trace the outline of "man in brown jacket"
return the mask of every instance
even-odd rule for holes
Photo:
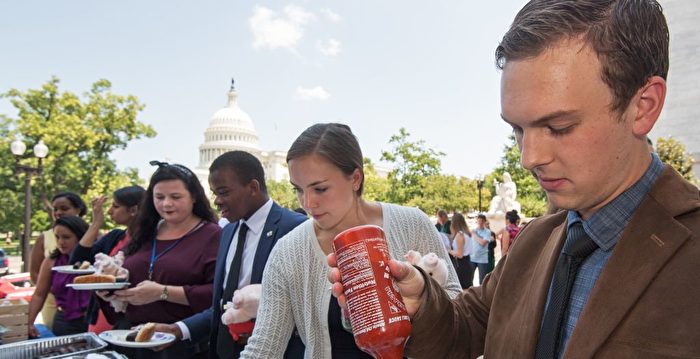
[[[496,62],[502,70],[501,95],[503,120],[512,126],[520,148],[523,166],[532,172],[555,207],[566,210],[534,220],[520,232],[518,241],[481,287],[471,288],[452,301],[429,276],[404,262],[389,262],[413,321],[413,332],[405,355],[416,358],[474,358],[482,354],[488,358],[700,358],[700,191],[648,150],[646,138],[660,114],[665,99],[669,35],[661,7],[653,0],[532,0],[518,14],[496,51]],[[345,304],[334,255],[328,256],[334,295]]]

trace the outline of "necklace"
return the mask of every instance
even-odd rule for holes
[[[156,240],[157,235],[153,236],[152,246],[152,250],[150,262],[148,270],[148,281],[152,280],[153,270],[154,265],[157,260],[180,243],[183,239],[200,227],[204,220],[200,220],[198,223],[185,234],[163,250],[162,252],[156,255],[156,244],[157,238]]]

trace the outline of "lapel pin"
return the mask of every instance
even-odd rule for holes
[[[273,235],[273,231],[271,230],[269,231],[268,231],[266,235],[267,237],[271,237]]]

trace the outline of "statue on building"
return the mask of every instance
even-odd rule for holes
[[[508,172],[504,172],[503,177],[503,183],[500,183],[496,180],[494,180],[494,185],[496,190],[496,194],[491,201],[488,214],[503,214],[514,209],[521,213],[521,207],[520,203],[516,201],[517,191],[517,186]]]

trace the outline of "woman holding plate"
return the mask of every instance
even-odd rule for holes
[[[49,292],[55,297],[57,308],[53,323],[52,332],[58,336],[82,333],[87,330],[87,323],[85,319],[85,311],[88,305],[90,297],[90,292],[73,290],[65,285],[70,284],[77,275],[56,272],[51,268],[69,264],[70,254],[86,231],[88,227],[87,223],[81,218],[77,216],[58,217],[53,228],[57,245],[48,258],[44,259],[41,265],[35,290],[29,305],[28,327],[30,337],[38,337],[39,333],[33,324],[46,299]]]
[[[86,214],[87,210],[85,203],[79,195],[73,192],[66,191],[55,194],[51,200],[51,217],[55,224],[56,219],[67,216],[77,216],[82,217]],[[52,225],[49,230],[42,232],[36,240],[30,254],[29,269],[31,280],[35,285],[38,281],[38,277],[41,265],[45,259],[49,257],[56,248],[56,239],[54,234]],[[51,293],[48,293],[41,312],[44,324],[48,329],[52,329],[53,319],[56,312],[56,306],[55,299]]]
[[[151,161],[159,167],[152,176],[141,207],[130,229],[132,237],[125,250],[126,257],[123,266],[129,273],[130,288],[116,291],[111,295],[103,290],[97,293],[103,299],[127,302],[126,313],[115,313],[112,307],[104,301],[100,301],[101,308],[109,321],[115,323],[115,329],[129,329],[137,325],[150,322],[173,323],[205,310],[211,306],[212,290],[220,232],[214,213],[199,181],[192,171],[182,165]],[[144,349],[118,348],[130,358],[189,358],[202,353],[202,348],[191,343],[181,341],[160,352]]]
[[[105,219],[103,205],[108,198],[104,195],[92,200],[92,221],[87,231],[71,254],[70,263],[87,261],[93,264],[95,263],[95,254],[100,253],[115,256],[119,251],[123,251],[130,239],[129,228],[134,221],[140,204],[143,200],[145,191],[141,186],[135,185],[121,188],[113,192],[111,205],[108,211],[109,218],[117,225],[125,226],[127,230],[121,229],[114,229],[98,239],[100,229],[105,225]],[[89,331],[97,334],[112,328],[113,324],[108,322],[94,297],[90,301],[87,317],[89,325]]]

